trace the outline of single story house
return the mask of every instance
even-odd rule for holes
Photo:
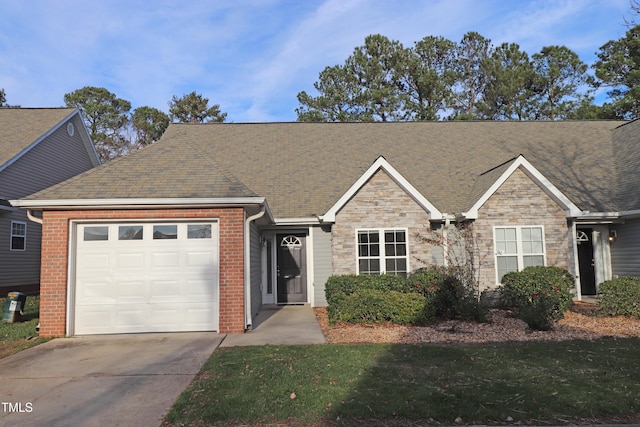
[[[449,248],[436,246],[418,237],[432,230],[443,233],[460,224],[470,225],[477,254],[474,258],[482,289],[497,287],[503,274],[532,264],[564,267],[576,276],[576,298],[596,294],[598,284],[617,275],[640,275],[640,122],[592,121],[532,122],[461,122],[172,124],[159,142],[47,189],[11,202],[31,212],[41,212],[43,222],[41,288],[41,334],[46,336],[138,332],[214,330],[225,334],[250,330],[253,318],[263,304],[325,304],[324,284],[332,274],[407,274],[428,264],[445,264]]]
[[[0,296],[4,296],[11,291],[38,291],[40,277],[40,259],[41,227],[39,223],[28,221],[27,211],[12,206],[9,200],[23,197],[61,182],[100,164],[97,154],[78,110],[66,108],[0,108]]]

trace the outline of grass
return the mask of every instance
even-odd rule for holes
[[[388,344],[245,347],[218,349],[166,417],[166,423],[177,426],[192,425],[284,424],[289,425],[340,425],[473,424],[528,423],[545,424],[590,423],[640,420],[640,370],[637,366],[640,338],[589,341],[535,342],[473,346],[392,345]]]
[[[36,296],[27,296],[24,311],[21,321],[13,323],[9,323],[5,321],[0,321],[0,359],[30,347],[37,345],[46,341],[44,338],[39,338],[36,330],[39,320],[39,302],[40,298],[37,294]],[[0,298],[0,310],[4,310],[5,298]]]

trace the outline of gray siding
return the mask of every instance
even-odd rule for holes
[[[34,285],[39,284],[40,272],[41,236],[41,226],[28,220],[24,211],[0,211],[0,246],[0,287],[8,287],[26,285]],[[12,221],[17,221],[26,223],[26,246],[24,251],[14,251],[10,250],[11,238],[11,227]]]
[[[96,160],[92,160],[87,151],[86,142],[82,137],[84,130],[78,116],[74,116],[73,121],[75,128],[74,136],[70,137],[67,132],[66,122],[50,135],[1,172],[0,173],[0,197],[7,199],[15,199],[23,197],[58,183],[92,168]],[[0,211],[0,287],[40,284],[41,226],[28,220],[24,210]],[[12,220],[26,222],[27,234],[26,251],[10,251],[11,225]]]
[[[615,224],[610,227],[616,230],[618,237],[616,241],[610,246],[611,253],[612,273],[614,276],[633,276],[640,277],[640,218],[633,220],[628,220],[623,224]]]
[[[81,136],[82,128],[74,122],[76,130],[72,138],[67,134],[66,125],[61,126],[49,136],[0,173],[0,197],[11,199],[20,198],[31,194],[75,176],[90,169],[94,166]]]
[[[251,297],[251,311],[252,315],[257,314],[262,304],[262,257],[261,253],[262,249],[260,234],[255,223],[251,223],[250,236],[250,269]]]
[[[327,305],[325,293],[325,284],[328,278],[332,273],[331,230],[329,229],[324,230],[320,227],[313,227],[313,251],[314,275],[313,280],[314,302],[315,306],[322,307]]]

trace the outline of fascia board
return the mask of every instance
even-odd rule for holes
[[[177,207],[202,206],[233,206],[258,205],[266,204],[266,199],[263,197],[242,197],[240,198],[162,198],[140,199],[127,198],[121,199],[72,199],[50,200],[10,200],[11,204],[16,207],[36,209],[60,209],[71,208],[75,209],[84,208],[104,208],[108,207],[121,208],[130,208],[159,206],[164,207],[170,206]],[[270,210],[268,212],[272,219]]]
[[[274,221],[276,225],[316,225],[320,223],[319,217],[310,217],[308,218],[275,218]]]
[[[478,219],[478,211],[486,202],[506,181],[517,169],[521,167],[526,175],[533,181],[549,196],[565,210],[567,217],[575,217],[581,215],[582,211],[541,173],[520,154],[516,159],[509,167],[475,203],[469,211],[462,213],[462,217],[466,219]]]
[[[430,213],[431,220],[442,220],[443,216],[441,212],[432,204],[394,168],[388,163],[384,157],[380,156],[341,197],[324,215],[320,217],[322,222],[335,222],[335,217],[338,211],[343,208],[346,204],[365,184],[379,169],[382,169],[405,191],[424,209]]]

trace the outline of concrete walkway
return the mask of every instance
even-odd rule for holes
[[[225,337],[220,346],[225,347],[262,345],[286,345],[321,344],[326,342],[316,318],[313,309],[307,305],[290,305],[288,306],[264,306],[253,320],[253,329],[243,334],[232,334]]]

